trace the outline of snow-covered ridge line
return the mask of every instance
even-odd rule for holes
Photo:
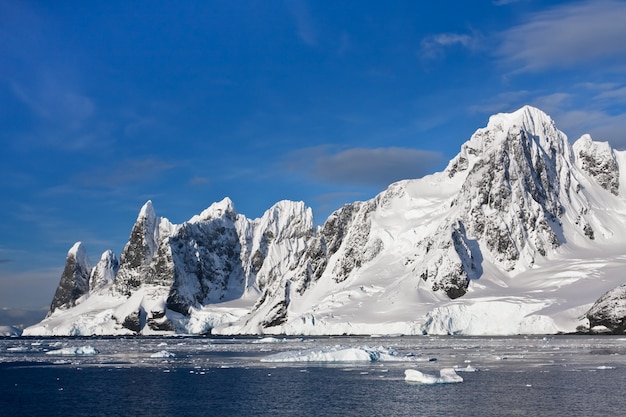
[[[178,226],[157,215],[150,200],[142,207],[119,259],[109,250],[92,269],[81,243],[72,246],[48,318],[23,332],[30,335],[140,334],[188,333],[306,335],[341,334],[463,334],[498,335],[569,332],[595,325],[622,332],[623,309],[613,307],[625,297],[617,291],[608,305],[589,310],[599,297],[623,283],[620,270],[626,265],[626,201],[624,197],[626,154],[584,135],[572,145],[547,114],[527,105],[512,113],[495,115],[467,141],[442,173],[392,184],[372,200],[348,204],[333,213],[320,228],[314,226],[312,211],[301,202],[280,201],[253,221],[238,213],[228,197]]]

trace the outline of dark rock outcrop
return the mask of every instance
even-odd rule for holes
[[[604,326],[612,332],[616,334],[624,334],[626,331],[626,283],[616,288],[607,292],[595,302],[585,315],[589,320],[591,328],[598,326]]]
[[[89,280],[91,272],[91,268],[84,247],[81,242],[77,242],[69,251],[66,258],[66,264],[52,302],[50,308],[49,315],[58,309],[66,309],[75,306],[77,300],[89,292]]]

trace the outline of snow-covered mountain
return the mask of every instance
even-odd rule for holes
[[[496,114],[466,142],[444,171],[423,178],[396,182],[370,201],[349,203],[332,214],[321,227],[315,228],[311,210],[301,202],[279,201],[259,219],[251,220],[236,212],[229,198],[216,203],[180,226],[156,215],[150,201],[143,206],[118,262],[112,251],[105,252],[97,266],[91,269],[80,243],[69,251],[65,269],[47,319],[25,330],[24,335],[61,334],[191,333],[240,334],[372,334],[376,333],[488,335],[568,332],[594,324],[620,330],[606,320],[596,319],[591,308],[600,296],[624,283],[621,272],[626,263],[626,153],[613,150],[607,143],[594,142],[587,134],[571,145],[547,114],[528,105],[511,114]]]

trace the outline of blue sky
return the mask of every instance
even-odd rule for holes
[[[67,251],[75,241],[83,241],[93,264],[108,247],[120,255],[142,203],[151,198],[158,214],[179,224],[225,196],[232,197],[238,212],[255,219],[279,199],[302,200],[313,209],[318,224],[346,202],[369,199],[397,179],[416,178],[443,168],[476,129],[485,125],[489,115],[531,104],[548,112],[572,141],[587,132],[619,149],[626,149],[626,1],[602,0],[578,1],[499,0],[471,1],[251,1],[6,1],[0,3],[0,308],[38,309],[49,305],[63,268]]]

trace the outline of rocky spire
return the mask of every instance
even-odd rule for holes
[[[51,305],[49,315],[58,309],[63,309],[73,307],[78,299],[89,292],[89,279],[91,271],[91,267],[82,242],[77,242],[72,247],[67,254],[65,267]]]
[[[89,283],[89,288],[91,292],[107,287],[113,284],[114,280],[119,268],[119,262],[114,253],[110,250],[106,250],[102,255],[100,260],[96,266],[92,270]]]

